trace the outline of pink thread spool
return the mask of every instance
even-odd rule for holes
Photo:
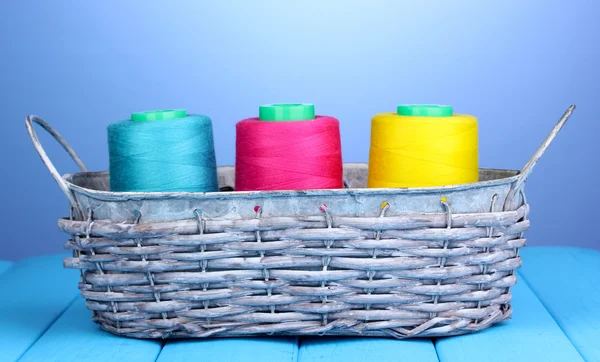
[[[343,175],[339,121],[333,117],[323,116],[315,116],[313,104],[273,104],[261,106],[259,111],[260,117],[250,118],[238,122],[236,126],[236,170],[235,191],[332,189],[343,188]]]

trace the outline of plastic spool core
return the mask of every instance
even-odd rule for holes
[[[451,106],[445,105],[399,105],[397,109],[397,114],[403,116],[411,116],[434,117],[449,117],[453,115],[453,110]]]
[[[311,120],[315,119],[315,113],[314,104],[289,103],[287,104],[275,104],[263,105],[259,107],[259,119],[262,121],[292,121]]]
[[[153,121],[168,120],[182,118],[186,117],[186,110],[182,109],[178,110],[161,110],[141,112],[131,114],[131,120],[135,122],[144,122]]]

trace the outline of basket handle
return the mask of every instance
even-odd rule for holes
[[[513,185],[506,199],[507,201],[512,200],[517,193],[521,190],[525,182],[531,173],[533,169],[543,154],[555,138],[575,109],[576,105],[571,105],[565,112],[543,142],[532,156],[527,162],[519,173],[519,177]]]
[[[53,137],[64,149],[83,172],[87,172],[87,168],[72,148],[61,135],[46,122],[42,119],[34,115],[30,115],[26,117],[25,123],[27,130],[33,144],[42,160],[61,189],[68,199],[71,205],[80,218],[82,215],[79,205],[65,180],[60,175],[48,156],[46,152],[41,144],[33,127],[33,122],[39,125],[44,129],[53,136]]]

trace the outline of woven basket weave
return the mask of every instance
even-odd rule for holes
[[[40,118],[30,115],[25,123],[40,156],[71,203],[71,217],[59,220],[59,227],[72,236],[65,246],[73,250],[73,257],[64,260],[65,267],[81,269],[80,291],[99,326],[117,335],[141,338],[174,338],[267,335],[345,335],[407,337],[456,335],[480,330],[512,316],[510,288],[516,283],[515,270],[522,264],[518,249],[524,246],[529,208],[522,187],[533,167],[573,111],[572,105],[522,171],[480,169],[480,183],[421,189],[365,189],[367,166],[363,164],[345,164],[346,189],[332,190],[261,192],[178,193],[117,193],[108,191],[108,173],[88,171],[62,137]],[[83,171],[61,177],[45,153],[32,128],[35,121],[55,137]],[[219,180],[223,188],[234,184],[232,166],[219,168]]]

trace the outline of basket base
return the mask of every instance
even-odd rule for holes
[[[269,324],[214,322],[208,322],[193,321],[187,324],[174,325],[170,328],[144,328],[143,325],[161,324],[159,319],[136,322],[141,327],[116,327],[114,322],[109,322],[97,314],[93,319],[104,330],[118,336],[139,339],[190,339],[287,336],[329,336],[362,337],[381,337],[398,339],[419,338],[435,338],[462,335],[480,331],[498,323],[508,320],[512,317],[512,308],[509,303],[497,307],[496,311],[483,320],[475,320],[464,318],[435,317],[420,325],[409,329],[401,327],[373,329],[365,328],[365,322],[354,320],[336,320],[324,325],[320,322],[289,322]],[[402,324],[402,321],[380,321],[381,324]],[[265,332],[260,330],[271,330],[274,332]]]

